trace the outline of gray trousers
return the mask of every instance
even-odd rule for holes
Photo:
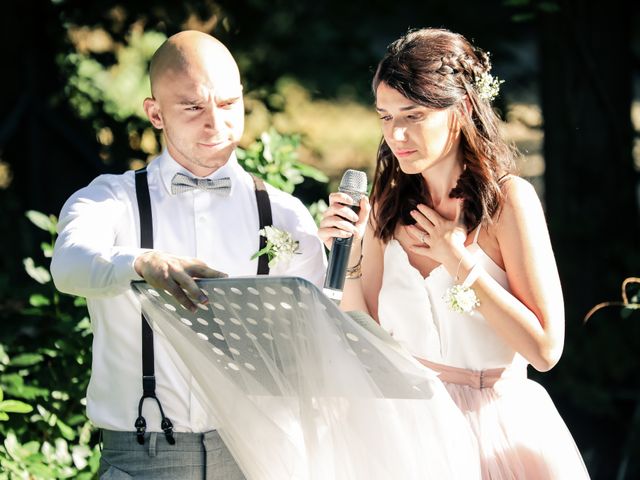
[[[145,435],[145,443],[141,446],[137,441],[135,432],[121,432],[102,430],[103,447],[100,463],[99,476],[101,480],[147,479],[162,480],[244,480],[245,478],[217,431],[202,433],[190,433],[174,432],[176,443],[172,445],[168,444],[163,433],[150,432]]]

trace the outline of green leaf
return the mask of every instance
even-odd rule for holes
[[[10,360],[3,345],[1,343],[0,345],[0,364],[6,365],[9,364],[9,360]],[[1,401],[1,397],[0,399]]]
[[[48,410],[42,405],[38,404],[36,408],[42,420],[46,422],[50,426],[55,426],[58,420],[58,416],[54,413],[53,413]]]
[[[317,168],[301,163],[296,166],[297,167],[301,175],[315,180],[322,183],[326,183],[329,181],[329,177]]]
[[[48,270],[42,267],[36,266],[32,258],[29,257],[25,259],[24,258],[23,263],[26,271],[29,276],[41,284],[45,284],[50,282],[51,278],[50,274]]]
[[[9,416],[5,413],[1,411],[0,412],[0,421],[5,421],[9,419]]]
[[[79,445],[88,445],[91,439],[91,435],[94,429],[93,428],[91,422],[87,421],[85,416],[83,415],[84,419],[84,423],[80,429],[79,434]]]
[[[73,303],[74,306],[79,307],[84,307],[87,305],[86,298],[82,297],[75,297]]]
[[[51,258],[53,254],[53,245],[49,243],[45,242],[42,242],[40,246],[44,256],[47,258]]]
[[[45,479],[52,478],[59,478],[56,472],[55,465],[51,466],[45,465],[44,463],[46,459],[41,456],[43,455],[39,455],[29,461],[29,472],[31,476],[27,478]]]
[[[271,247],[268,243],[264,248],[256,252],[251,256],[250,260],[252,260],[261,256],[268,253]]]
[[[0,384],[2,384],[6,395],[27,400],[33,400],[39,397],[47,398],[49,395],[49,390],[42,388],[24,385],[24,379],[19,375],[15,373],[0,376]]]
[[[92,328],[90,320],[88,317],[83,317],[76,325],[75,329],[73,330],[80,332],[85,336],[92,333]]]
[[[22,354],[12,358],[10,364],[11,366],[22,367],[31,366],[39,363],[45,358],[41,355],[36,353],[28,353],[26,354]]]
[[[77,469],[81,470],[85,468],[88,464],[88,460],[91,456],[92,452],[89,446],[85,445],[74,445],[71,449],[71,453],[74,465]]]
[[[39,454],[40,447],[40,443],[34,440],[33,441],[29,441],[26,443],[22,444],[22,447],[25,453],[26,453],[30,456],[37,455]]]
[[[48,216],[40,212],[33,210],[29,210],[25,214],[30,221],[37,227],[52,234],[56,234],[56,227],[57,219],[52,215]]]
[[[73,440],[76,438],[76,434],[74,430],[58,418],[56,421],[56,424],[60,431],[63,437],[68,440]]]
[[[23,402],[15,400],[6,400],[4,401],[0,401],[0,411],[12,413],[29,413],[33,411],[33,407]]]
[[[12,432],[9,432],[4,442],[4,446],[8,454],[13,458],[19,457],[18,453],[19,445],[16,435]]]
[[[29,298],[29,304],[35,307],[49,306],[51,303],[49,299],[43,295],[39,294],[32,294]]]
[[[72,459],[69,450],[67,441],[61,438],[55,438],[55,444],[56,456],[59,461],[67,465],[71,463]]]
[[[94,474],[91,472],[80,472],[75,478],[75,480],[91,480],[94,478]]]

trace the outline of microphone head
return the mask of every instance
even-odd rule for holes
[[[359,204],[361,197],[367,194],[367,177],[365,172],[351,169],[348,169],[343,175],[338,190],[351,196],[355,204]]]

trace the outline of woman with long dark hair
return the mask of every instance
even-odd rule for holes
[[[328,248],[333,238],[354,236],[354,240],[341,309],[366,311],[419,361],[437,373],[474,431],[480,451],[483,479],[570,479],[588,478],[584,463],[570,434],[545,390],[525,376],[528,365],[545,372],[558,363],[564,344],[564,308],[561,287],[542,207],[532,185],[513,174],[515,150],[500,137],[499,119],[490,105],[501,83],[490,74],[490,57],[458,34],[438,29],[424,29],[410,32],[391,44],[378,66],[373,81],[376,106],[382,125],[383,137],[378,152],[370,204],[363,198],[359,216],[349,208],[350,198],[342,193],[333,193],[319,232]]]

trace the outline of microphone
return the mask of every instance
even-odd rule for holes
[[[345,238],[334,238],[332,245],[323,291],[326,296],[339,303],[342,298],[345,279],[353,237]],[[356,170],[348,169],[342,177],[338,191],[347,194],[352,198],[354,205],[349,207],[356,213],[359,213],[360,198],[367,193],[367,177],[365,172]]]

